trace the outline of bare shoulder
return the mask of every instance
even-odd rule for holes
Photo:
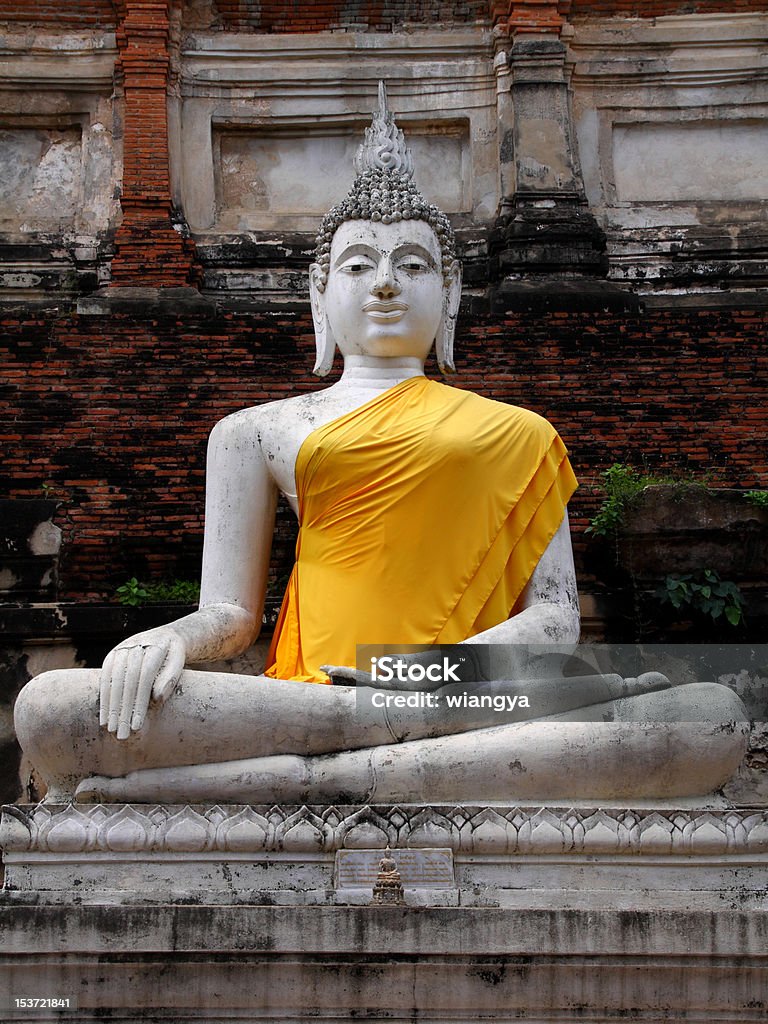
[[[243,409],[229,415],[217,422],[211,433],[211,444],[241,447],[257,447],[269,450],[277,442],[295,429],[297,424],[306,423],[312,428],[318,418],[319,410],[323,403],[325,389],[264,403]]]

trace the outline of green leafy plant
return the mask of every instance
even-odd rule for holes
[[[67,496],[67,491],[54,482],[48,481],[44,481],[40,486],[40,491],[45,499],[65,499]]]
[[[136,607],[149,604],[168,603],[195,604],[199,601],[200,582],[187,580],[159,581],[144,583],[133,577],[115,590],[118,601],[124,605]]]
[[[614,464],[602,474],[603,486],[607,495],[596,515],[592,519],[585,532],[601,536],[607,536],[613,533],[620,527],[628,510],[641,492],[650,484],[660,482],[660,479],[643,474],[632,468],[622,464]]]
[[[118,600],[122,604],[127,606],[136,607],[141,606],[147,602],[148,592],[135,576],[128,580],[128,581],[117,588],[115,592]]]
[[[768,491],[764,490],[751,490],[744,493],[744,498],[751,503],[759,507],[768,508]]]
[[[670,604],[677,610],[688,610],[707,616],[716,622],[722,615],[733,626],[739,625],[743,618],[743,599],[738,586],[731,581],[722,580],[717,572],[711,569],[704,569],[700,573],[692,574],[667,576],[658,593],[662,601]]]
[[[191,604],[199,602],[200,586],[198,581],[182,580],[177,579],[169,582],[157,582],[146,585],[148,591],[150,603],[159,603],[163,602]]]
[[[616,463],[602,474],[603,487],[607,496],[585,532],[605,537],[616,533],[624,521],[629,510],[643,491],[650,486],[663,485],[674,488],[676,497],[681,501],[690,493],[692,488],[707,488],[711,477],[710,472],[694,476],[653,475],[641,472],[624,464]]]

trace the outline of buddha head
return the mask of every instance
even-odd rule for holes
[[[337,345],[344,356],[358,354],[379,357],[415,357],[424,361],[434,342],[438,363],[442,372],[453,372],[453,341],[461,291],[461,267],[455,255],[455,239],[447,216],[436,207],[427,203],[413,182],[413,158],[388,108],[384,84],[379,84],[379,106],[355,158],[356,179],[348,195],[324,217],[317,239],[316,261],[310,267],[310,291],[317,346],[316,374],[323,377],[330,371]]]

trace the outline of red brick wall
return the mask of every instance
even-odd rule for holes
[[[4,368],[0,399],[8,411],[0,426],[7,497],[38,497],[51,492],[63,500],[59,522],[66,535],[61,589],[70,596],[101,595],[130,576],[196,576],[199,566],[205,442],[213,422],[238,408],[319,386],[310,374],[313,346],[309,313],[230,314],[214,320],[166,318],[142,323],[125,316],[47,318],[41,314],[7,319],[0,327],[0,359]],[[715,484],[768,488],[768,452],[765,445],[766,314],[755,312],[654,312],[633,317],[608,314],[553,314],[463,318],[455,385],[535,409],[551,419],[565,437],[583,485],[572,503],[574,528],[581,532],[601,498],[594,486],[602,469],[619,460],[641,467],[709,471]],[[290,561],[291,529],[283,518],[279,536],[279,561]]]
[[[514,34],[523,33],[560,33],[571,8],[571,0],[491,0],[491,13],[494,24],[505,28]]]
[[[170,179],[167,134],[167,90],[170,59],[168,54],[170,26],[168,0],[118,0],[122,20],[116,35],[119,57],[116,70],[123,89],[123,134],[124,166],[121,196],[123,219],[115,238],[116,253],[111,266],[113,286],[181,287],[198,282],[200,274],[194,263],[194,247],[191,240],[182,238],[171,224]]]
[[[73,0],[63,3],[59,0],[4,0],[0,5],[0,22],[33,24],[43,28],[76,29],[102,29],[114,27],[116,22],[115,10],[111,0]]]
[[[632,17],[654,17],[673,14],[760,11],[768,10],[768,0],[471,0],[442,2],[438,0],[319,0],[313,3],[295,3],[290,0],[263,0],[258,5],[246,0],[213,0],[210,16],[206,18],[199,9],[186,14],[187,20],[194,13],[194,28],[220,29],[228,31],[283,32],[313,32],[339,28],[390,31],[407,24],[455,24],[511,20],[525,29],[527,23],[541,23],[540,27],[558,29],[563,15],[575,16],[584,15],[624,15]]]
[[[201,14],[196,12],[195,27],[217,28],[229,31],[287,32],[310,32],[345,27],[390,31],[404,24],[423,23],[461,24],[490,20],[490,8],[502,6],[498,0],[364,0],[320,0],[313,3],[294,3],[289,0],[263,0],[258,6],[247,0],[214,0],[210,22],[200,22]],[[113,0],[79,0],[67,4],[46,0],[5,0],[0,6],[0,22],[34,24],[44,28],[79,29],[109,29],[117,24]],[[627,15],[633,17],[653,17],[672,14],[759,11],[768,11],[768,0],[572,0],[572,15]],[[503,6],[509,6],[508,0],[503,0]]]
[[[573,0],[571,13],[573,17],[587,15],[607,16],[654,17],[689,14],[763,12],[768,11],[768,0]]]
[[[338,28],[389,31],[407,23],[448,24],[487,21],[489,16],[489,0],[387,0],[318,0],[312,3],[296,3],[289,0],[262,0],[258,5],[246,0],[215,0],[214,6],[216,11],[210,27],[230,31],[281,32],[314,32]]]

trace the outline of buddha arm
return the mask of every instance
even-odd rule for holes
[[[169,624],[184,642],[187,664],[203,663],[237,655],[248,648],[258,635],[262,619],[276,500],[276,489],[268,473],[261,450],[250,433],[242,431],[242,418],[234,416],[219,422],[211,433],[207,455],[205,528],[200,603],[199,611]]]
[[[258,426],[244,413],[229,417],[215,426],[208,446],[206,520],[200,610],[171,623],[130,637],[108,654],[100,673],[100,722],[123,740],[142,727],[151,696],[162,701],[174,690],[184,665],[234,656],[247,648],[257,636],[261,622],[276,501],[276,488],[268,471],[258,438]]]
[[[259,415],[255,410],[229,417],[219,422],[212,432],[208,447],[205,526],[200,603],[200,611],[188,619],[196,622],[186,638],[189,662],[211,661],[236,655],[249,647],[258,635],[262,619],[276,506],[277,488],[269,473],[258,437],[258,422],[245,429],[245,416]],[[189,620],[180,620],[180,626]]]

